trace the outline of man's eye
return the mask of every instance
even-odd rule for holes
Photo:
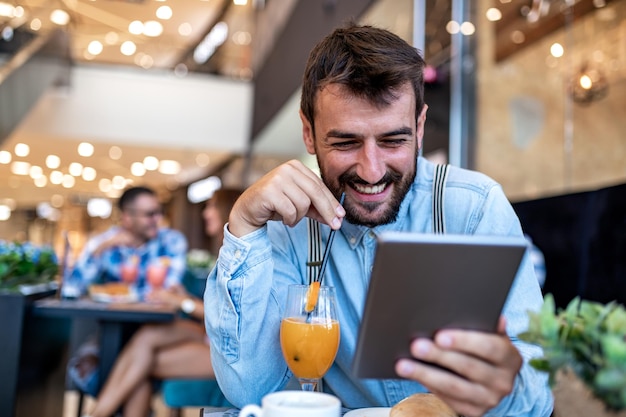
[[[405,138],[387,138],[381,141],[381,143],[385,146],[398,146],[403,144],[406,143],[407,139]]]
[[[345,149],[350,148],[356,146],[358,142],[350,140],[351,141],[347,141],[335,142],[331,145],[335,148],[341,149]]]

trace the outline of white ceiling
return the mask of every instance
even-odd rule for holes
[[[59,169],[66,174],[69,162],[78,162],[96,169],[99,175],[93,182],[77,178],[75,186],[70,189],[48,183],[44,188],[36,187],[32,178],[11,173],[9,165],[0,165],[0,205],[6,199],[12,199],[20,207],[31,207],[41,201],[48,201],[56,194],[71,200],[82,200],[87,196],[108,196],[97,188],[99,179],[121,175],[136,184],[141,183],[160,188],[163,192],[202,177],[233,155],[243,155],[246,151],[250,125],[252,84],[235,78],[250,62],[250,47],[235,44],[231,38],[220,50],[228,77],[189,72],[185,77],[176,77],[171,69],[192,42],[175,34],[180,21],[173,18],[163,24],[166,29],[163,39],[157,40],[138,37],[138,51],[154,56],[154,67],[146,71],[129,58],[119,54],[119,45],[127,36],[123,32],[131,20],[152,18],[158,5],[169,4],[174,10],[174,16],[187,16],[182,20],[195,21],[195,42],[229,0],[183,0],[164,2],[153,0],[131,2],[102,0],[64,0],[76,22],[72,28],[72,53],[78,64],[72,67],[71,88],[52,89],[46,93],[10,137],[0,145],[0,149],[12,152],[17,142],[30,144],[32,154],[22,159],[42,167],[45,175],[50,173],[44,162],[47,155],[52,153],[61,157],[62,164]],[[271,162],[261,164],[264,169],[285,159],[302,157],[305,153],[301,138],[301,126],[298,114],[299,91],[296,91],[286,105],[254,141],[254,155]],[[410,35],[411,0],[386,0],[372,9],[364,21],[388,27],[407,39]],[[174,176],[151,171],[141,178],[130,175],[130,165],[149,155],[162,159],[175,159],[184,167],[180,175]],[[105,37],[111,30],[119,33],[119,41],[114,45],[105,46],[103,53],[94,59],[85,59],[84,51],[89,39]],[[26,5],[43,18],[52,2],[40,0],[18,0],[18,4]],[[247,9],[230,6],[231,19],[239,22],[241,29],[248,28],[249,20],[243,12],[250,13],[250,3]],[[95,147],[94,156],[87,158],[78,156],[76,148],[80,141],[92,142]],[[109,157],[110,146],[119,146],[124,155],[116,161]],[[209,165],[198,165],[196,157],[210,158]],[[119,191],[107,194],[113,198]]]

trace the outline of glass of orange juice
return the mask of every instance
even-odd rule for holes
[[[337,353],[340,337],[340,328],[337,316],[335,288],[322,285],[319,289],[319,296],[312,311],[308,312],[307,301],[309,285],[290,285],[288,289],[287,305],[281,322],[280,333],[280,339],[282,352],[289,368],[298,379],[303,390],[308,391],[315,391],[318,387],[319,382],[331,366]]]

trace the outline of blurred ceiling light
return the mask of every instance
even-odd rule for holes
[[[16,6],[14,9],[14,16],[17,17],[23,17],[25,13],[25,11],[23,7],[21,6]]]
[[[522,31],[518,30],[516,30],[511,33],[510,38],[513,43],[517,44],[521,44],[525,42],[525,35]]]
[[[125,188],[126,186],[126,180],[123,176],[117,175],[112,178],[112,187],[115,189],[121,190]]]
[[[163,5],[158,8],[156,12],[156,17],[163,20],[167,20],[171,18],[173,14],[172,10],[169,6],[165,5]]]
[[[553,43],[550,48],[550,52],[553,57],[557,58],[562,57],[564,53],[564,49],[562,45],[559,43]]]
[[[10,163],[12,159],[12,155],[10,152],[6,151],[2,150],[4,151],[0,151],[0,164],[6,164]]]
[[[247,0],[233,0],[234,5],[240,6],[244,6],[247,5]]]
[[[238,31],[233,34],[232,38],[234,43],[238,45],[249,45],[251,42],[251,38],[252,38],[250,33],[246,31]]]
[[[187,22],[183,22],[185,23],[180,24],[178,28],[178,33],[182,36],[187,36],[191,35],[193,30],[191,24]]]
[[[176,65],[174,69],[174,74],[178,77],[185,77],[188,73],[188,68],[184,63],[180,63]]]
[[[106,193],[110,191],[111,191],[112,187],[111,180],[107,178],[103,178],[99,181],[98,186],[101,192]]]
[[[163,31],[163,27],[161,23],[157,21],[150,20],[145,22],[144,21],[143,34],[149,37],[157,37],[161,35]]]
[[[13,39],[14,33],[13,28],[10,26],[5,26],[0,33],[0,36],[4,41],[9,42]]]
[[[55,170],[49,174],[49,178],[51,183],[57,185],[61,184],[63,181],[64,176],[62,172]]]
[[[36,187],[41,188],[45,187],[47,184],[47,177],[43,176],[39,176],[41,177],[34,178],[34,183]]]
[[[56,208],[62,207],[64,202],[64,198],[62,195],[58,194],[53,194],[51,197],[51,205]]]
[[[32,179],[36,179],[38,178],[43,177],[43,170],[40,166],[34,165],[32,165],[29,170],[29,174]]]
[[[187,193],[187,197],[190,203],[197,203],[208,200],[212,196],[215,191],[221,187],[221,182],[220,177],[212,176],[207,178],[193,183],[188,186]]]
[[[51,154],[46,157],[46,158],[45,162],[47,167],[51,169],[55,169],[59,167],[60,165],[60,157],[56,155],[52,154]]]
[[[114,160],[118,160],[121,158],[122,154],[122,150],[120,147],[116,146],[111,146],[108,153],[109,153],[109,157]]]
[[[178,174],[181,170],[181,166],[179,162],[174,160],[161,160],[159,163],[159,167],[158,169],[160,173],[167,175],[174,175]]]
[[[489,8],[486,12],[486,18],[490,21],[497,21],[501,20],[502,16],[502,14],[500,10],[492,7],[493,8]]]
[[[103,45],[100,41],[96,40],[93,40],[88,44],[87,51],[91,54],[95,56],[99,55],[103,50]]]
[[[17,143],[15,146],[14,151],[15,155],[21,157],[26,157],[30,153],[30,149],[28,145],[23,143]]]
[[[63,177],[61,184],[64,188],[70,188],[74,187],[75,183],[75,177],[69,174],[64,174]]]
[[[12,198],[5,198],[0,200],[0,204],[8,206],[12,211],[15,210],[16,206],[16,201]]]
[[[70,18],[69,14],[65,11],[60,9],[56,9],[51,13],[50,18],[50,20],[54,23],[58,25],[63,26],[67,25],[69,22]]]
[[[38,217],[52,221],[57,221],[60,217],[60,213],[57,209],[53,207],[47,202],[40,202],[36,207],[36,212]]]
[[[97,170],[92,167],[84,167],[84,168],[81,175],[84,181],[94,181],[97,175]]]
[[[111,32],[107,32],[104,39],[106,44],[109,45],[113,45],[117,43],[119,39],[119,35],[118,33],[114,31],[109,31]]]
[[[128,56],[129,56],[133,55],[136,51],[136,46],[134,42],[130,41],[126,41],[122,43],[120,47],[120,51],[123,55]]]
[[[132,175],[140,177],[146,174],[146,169],[143,163],[139,162],[132,162],[130,170]]]
[[[591,67],[588,63],[585,63],[574,77],[571,87],[571,93],[574,102],[584,105],[588,105],[595,101],[602,99],[607,95],[609,86],[605,76],[599,69]]]
[[[11,172],[16,175],[28,175],[30,170],[30,163],[23,161],[14,161],[11,166]]]
[[[5,221],[9,219],[11,215],[11,211],[9,207],[5,205],[0,205],[0,221]]]
[[[195,160],[196,164],[200,167],[205,167],[209,165],[210,163],[210,156],[206,153],[200,153],[196,155]]]
[[[139,60],[139,61],[138,65],[145,69],[148,69],[152,67],[154,63],[154,59],[149,55],[145,54],[143,54]]]
[[[77,162],[71,162],[69,166],[68,171],[70,175],[76,177],[81,176],[83,169],[83,165]]]
[[[143,164],[146,170],[153,171],[159,168],[159,161],[156,157],[152,156],[146,156],[143,161]]]
[[[85,142],[81,142],[78,146],[77,150],[79,155],[85,157],[89,157],[93,155],[94,151],[94,147],[91,143]]]
[[[138,20],[134,20],[136,21],[133,21],[129,24],[128,29],[129,33],[130,33],[134,35],[139,35],[143,32],[144,28],[144,23]]]
[[[90,217],[95,217],[106,218],[110,217],[112,210],[112,205],[110,200],[102,198],[93,198],[87,201],[87,212]]]
[[[42,23],[40,19],[36,18],[35,18],[30,22],[30,26],[29,24],[31,30],[36,31],[40,30],[42,26]]]
[[[459,32],[460,28],[460,26],[458,22],[451,20],[446,25],[446,31],[451,34],[456,34]]]
[[[460,29],[461,33],[466,36],[469,36],[475,33],[475,26],[470,22],[466,21],[461,24]]]
[[[228,25],[222,21],[217,23],[196,47],[193,54],[194,60],[196,63],[201,64],[205,63],[213,54],[218,47],[223,44],[228,37]]]
[[[15,7],[12,5],[4,2],[0,2],[0,17],[4,17],[11,18],[15,17]]]

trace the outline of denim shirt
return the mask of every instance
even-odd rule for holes
[[[225,229],[225,237],[216,266],[209,276],[205,293],[205,322],[211,343],[213,365],[219,385],[230,402],[240,407],[249,403],[259,403],[263,395],[283,388],[292,376],[282,355],[279,339],[279,328],[288,285],[307,283],[306,265],[308,240],[306,221],[301,221],[293,228],[271,220],[265,227],[237,239]],[[385,230],[420,232],[432,232],[432,186],[434,165],[419,157],[416,179],[402,204],[396,221],[390,224],[369,228],[344,222],[336,236],[325,274],[325,284],[336,288],[341,336],[339,348],[335,361],[323,379],[324,390],[340,397],[344,407],[355,408],[378,406],[392,406],[409,395],[427,391],[420,383],[399,379],[385,380],[359,379],[352,376],[351,369],[376,246],[376,235]],[[507,332],[524,359],[524,364],[516,379],[514,391],[489,412],[488,416],[549,416],[552,410],[552,397],[545,375],[535,371],[527,363],[530,358],[542,355],[541,348],[519,341],[515,336],[527,327],[527,311],[541,309],[542,297],[529,257],[525,255],[504,308],[507,324]],[[517,236],[523,236],[519,221],[498,183],[479,173],[450,167],[445,193],[444,208],[447,233]],[[322,228],[322,244],[325,244],[330,229],[325,224]]]
[[[139,273],[135,284],[140,297],[150,290],[146,280],[146,269],[151,262],[162,256],[170,257],[170,262],[164,286],[168,287],[175,284],[181,283],[186,265],[187,242],[185,237],[178,231],[166,228],[159,229],[157,236],[138,248],[134,248],[118,246],[109,248],[98,255],[93,254],[95,250],[103,242],[109,239],[119,232],[119,226],[114,226],[103,233],[93,237],[87,243],[84,250],[79,257],[70,275],[67,279],[84,294],[91,284],[120,281],[120,270],[122,263],[129,259],[131,255],[136,255],[139,260]]]

